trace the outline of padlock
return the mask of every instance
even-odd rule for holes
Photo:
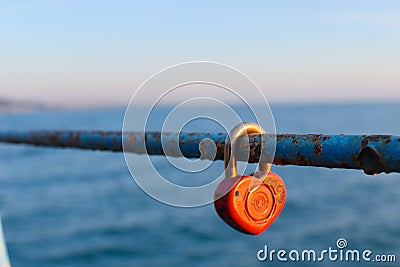
[[[220,183],[217,188],[214,195],[214,206],[219,216],[229,225],[235,229],[246,234],[257,235],[261,233],[269,227],[279,215],[284,205],[286,197],[286,190],[285,185],[281,177],[274,173],[270,172],[271,164],[267,162],[265,157],[260,156],[259,167],[259,171],[249,176],[238,176],[237,171],[236,154],[237,140],[244,135],[261,134],[265,133],[260,126],[254,123],[244,123],[234,127],[226,139],[225,146],[224,157],[225,177]]]

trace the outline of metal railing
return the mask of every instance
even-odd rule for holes
[[[279,134],[275,136],[269,135],[262,136],[258,135],[250,136],[248,142],[241,142],[242,147],[250,145],[250,150],[243,149],[238,155],[238,160],[248,159],[248,162],[258,162],[262,148],[266,148],[276,144],[276,151],[272,161],[278,165],[291,165],[354,169],[362,169],[367,174],[400,172],[400,136],[382,135],[332,135],[310,134]],[[213,160],[223,160],[226,133],[189,133],[131,132],[122,134],[122,132],[92,131],[0,131],[0,142],[52,147],[63,147],[120,152],[124,151],[142,154],[180,156]],[[177,141],[181,152],[177,154],[176,149],[170,149],[169,145],[176,144]]]

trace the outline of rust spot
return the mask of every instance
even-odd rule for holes
[[[361,142],[361,147],[366,147],[368,145],[369,141],[366,137],[364,137]]]
[[[260,156],[262,152],[261,151],[261,144],[259,145],[254,146],[254,148],[251,152],[251,155],[253,159],[254,157],[254,161],[251,162],[258,162],[260,160]]]
[[[113,136],[113,141],[112,141],[114,145],[116,145],[120,142],[118,142],[118,138],[115,136],[114,138]]]
[[[224,154],[225,142],[217,142],[216,145],[216,149],[217,149],[215,157],[215,159],[223,160],[224,158]]]
[[[316,134],[312,135],[312,141],[313,143],[318,142],[319,142],[322,136],[321,134]]]
[[[49,139],[51,143],[55,143],[55,144],[59,143],[59,139],[57,134],[53,134],[55,135],[51,135],[50,134]]]
[[[391,135],[370,135],[366,136],[364,134],[362,139],[361,144],[362,147],[366,147],[370,142],[376,142],[381,141],[385,143],[386,144],[390,142],[391,140]]]
[[[275,157],[274,160],[274,164],[281,165],[297,165],[297,161],[296,161],[290,159],[278,157]]]
[[[281,134],[277,135],[277,142],[281,141],[283,139],[296,139],[296,135],[294,134]]]
[[[339,168],[352,169],[352,168],[349,164],[345,163],[341,163],[339,166]]]
[[[309,162],[306,157],[298,152],[296,155],[298,159],[298,164],[301,165],[305,166],[309,165]]]
[[[320,156],[322,153],[322,145],[320,144],[316,144],[313,149],[314,154],[318,156]]]
[[[293,139],[292,142],[292,144],[297,145],[298,145],[298,140],[297,139]]]
[[[368,146],[364,146],[360,151],[355,157],[355,160],[358,166],[359,167],[364,170],[366,174],[372,175],[380,173],[384,171],[384,165],[380,157],[380,156],[376,150]]]
[[[329,136],[325,136],[327,135],[323,136],[322,140],[325,141],[331,139],[331,137]]]

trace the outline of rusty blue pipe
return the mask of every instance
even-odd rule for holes
[[[307,134],[281,134],[274,136],[266,135],[263,141],[267,143],[262,146],[260,134],[249,137],[250,150],[243,149],[243,153],[237,155],[239,161],[248,158],[248,162],[258,162],[261,147],[266,147],[276,140],[276,151],[273,163],[279,165],[295,165],[333,168],[362,169],[367,174],[400,172],[400,136],[380,135],[329,135]],[[161,138],[162,134],[165,143],[179,142],[179,147],[183,156],[190,158],[201,158],[213,160],[222,160],[223,156],[226,133],[171,133],[149,132],[145,133],[133,132],[123,134],[120,132],[86,131],[2,131],[0,135],[0,142],[55,147],[64,147],[121,152],[124,144],[125,151],[142,154],[146,153],[150,155],[166,155],[179,156],[174,152],[162,148]],[[201,142],[205,137],[208,142]]]

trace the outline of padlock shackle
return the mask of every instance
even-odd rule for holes
[[[237,142],[240,137],[247,135],[247,138],[253,134],[263,134],[266,132],[258,124],[251,122],[246,122],[237,125],[230,131],[227,137],[225,142],[224,153],[224,159],[225,177],[234,178],[238,176],[237,169],[237,163],[236,154],[238,142]],[[270,163],[266,162],[266,158],[261,152],[259,163],[259,172],[265,172],[267,175],[269,172],[271,167]],[[262,148],[261,151],[265,151]]]

